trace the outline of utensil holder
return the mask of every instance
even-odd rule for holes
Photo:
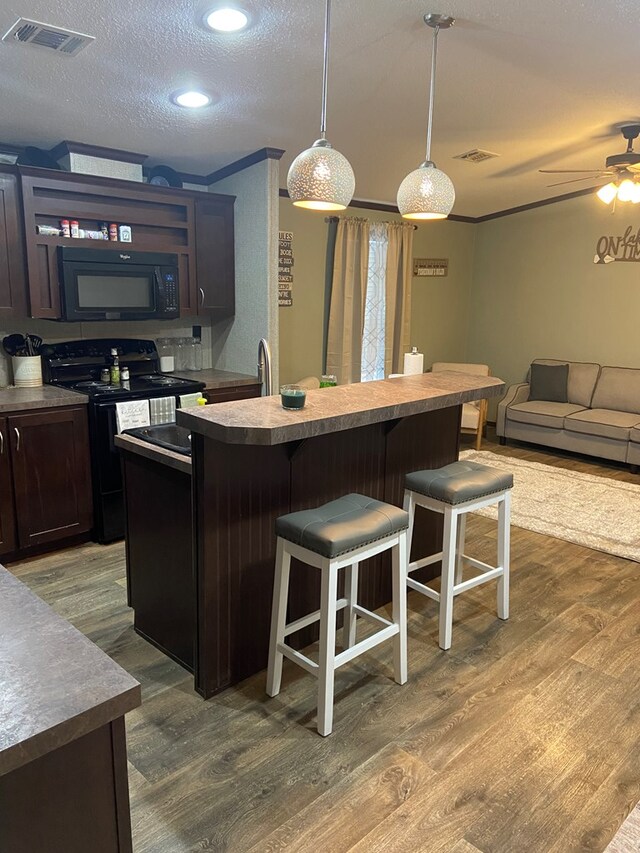
[[[13,356],[12,359],[14,379],[14,385],[17,387],[36,387],[43,386],[41,356]]]

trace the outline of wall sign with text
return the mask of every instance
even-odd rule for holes
[[[609,235],[604,235],[599,238],[596,245],[596,252],[594,259],[594,264],[608,264],[614,262],[640,262],[640,228],[634,231],[633,226],[629,225],[622,235],[613,236]]]
[[[448,276],[448,259],[444,258],[414,258],[414,264],[413,275],[417,277],[430,276]]]
[[[288,231],[279,231],[279,261],[278,276],[279,298],[278,303],[280,307],[288,307],[292,305],[293,269],[294,264],[293,249],[293,233]]]

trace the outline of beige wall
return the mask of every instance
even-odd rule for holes
[[[470,361],[488,361],[494,374],[510,382],[522,381],[533,357],[545,357],[598,362],[611,365],[640,366],[638,319],[640,315],[640,263],[593,264],[599,236],[623,234],[628,225],[640,228],[640,214],[633,205],[619,205],[615,215],[592,194],[578,198],[493,220],[477,225],[468,355]]]
[[[449,276],[442,278],[413,278],[411,343],[425,354],[425,366],[437,360],[465,360],[469,326],[475,231],[476,225],[456,222],[437,222],[418,226],[414,239],[414,257],[449,257]],[[319,214],[294,207],[288,199],[282,198],[280,202],[280,230],[293,231],[294,268],[293,306],[279,308],[280,360],[281,381],[290,383],[307,375],[321,376],[322,371],[322,347],[327,227],[324,214]],[[352,208],[348,215],[386,221],[399,220],[398,214]]]

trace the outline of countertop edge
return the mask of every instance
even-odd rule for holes
[[[130,435],[116,435],[114,441],[116,446],[125,451],[138,455],[186,474],[190,476],[192,472],[192,466],[191,457],[183,454],[179,454]]]
[[[202,418],[188,410],[177,410],[177,423],[190,429],[199,435],[228,444],[238,444],[272,446],[355,428],[390,420],[394,420],[462,404],[466,402],[500,396],[507,389],[504,382],[497,380],[488,385],[473,389],[444,392],[438,395],[357,412],[350,412],[312,421],[271,427],[252,426],[248,427],[223,425]],[[473,377],[478,380],[487,377]],[[488,378],[496,380],[497,376]],[[310,433],[309,424],[313,427]]]
[[[64,746],[114,721],[142,704],[141,685],[137,684],[97,706],[86,710],[52,727],[32,736],[27,740],[5,748],[0,754],[0,777],[7,774]]]
[[[0,616],[6,629],[0,638],[0,683],[2,687],[0,698],[0,777],[118,719],[141,704],[141,684],[101,648],[55,611],[12,572],[0,565]]]

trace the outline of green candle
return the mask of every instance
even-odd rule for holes
[[[292,410],[297,409],[301,409],[305,406],[306,396],[306,390],[297,385],[285,385],[280,388],[281,398],[281,403],[283,408]]]

